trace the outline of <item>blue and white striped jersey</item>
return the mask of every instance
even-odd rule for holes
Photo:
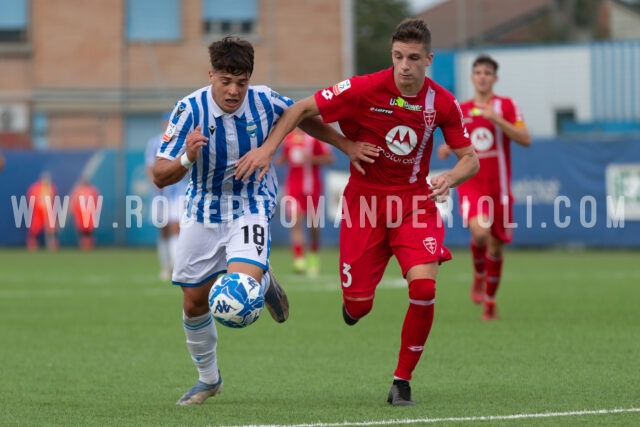
[[[210,85],[195,91],[178,102],[174,108],[169,124],[163,136],[163,142],[157,156],[172,160],[182,155],[186,150],[185,142],[186,136],[198,126],[202,127],[202,133],[210,139],[189,171],[188,201],[187,215],[195,217],[197,221],[208,224],[232,220],[247,213],[262,214],[270,218],[275,210],[277,190],[276,170],[272,166],[261,181],[257,181],[255,172],[246,182],[235,180],[234,173],[236,162],[251,149],[261,146],[275,124],[286,108],[293,104],[292,100],[279,94],[266,86],[250,86],[243,104],[232,114],[225,113],[213,101]]]
[[[159,134],[148,140],[145,152],[145,167],[152,167],[163,142],[163,134]],[[154,186],[153,186],[157,195],[162,195],[170,199],[175,199],[185,195],[188,181],[186,178],[174,184],[165,187],[161,189],[158,189]]]

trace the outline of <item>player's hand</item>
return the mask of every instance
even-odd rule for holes
[[[251,150],[241,157],[236,164],[234,175],[236,180],[246,181],[258,168],[260,171],[256,179],[260,181],[270,168],[272,155],[262,146]]]
[[[451,186],[446,174],[442,174],[434,177],[431,177],[430,182],[430,188],[431,192],[428,197],[435,202],[439,202],[443,199],[449,196]]]
[[[492,103],[486,103],[482,108],[481,113],[482,117],[494,123],[495,123],[498,118],[498,114],[497,113],[494,109]]]
[[[207,145],[208,138],[203,135],[201,131],[201,126],[197,126],[192,132],[188,134],[185,140],[186,151],[187,157],[191,162],[196,162],[199,157],[202,147]]]
[[[357,171],[364,175],[365,172],[361,165],[361,162],[370,163],[374,163],[376,158],[380,155],[379,153],[380,149],[376,145],[366,142],[357,142],[349,145],[346,153],[354,167]]]
[[[440,145],[437,150],[437,157],[442,160],[446,159],[452,152],[451,148],[445,143]]]

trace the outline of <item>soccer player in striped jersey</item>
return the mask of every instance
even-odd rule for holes
[[[488,321],[496,319],[497,315],[495,297],[501,278],[504,245],[511,242],[513,229],[509,227],[511,223],[514,198],[511,193],[511,141],[527,148],[532,142],[523,117],[517,104],[510,98],[494,94],[493,88],[498,79],[498,63],[488,55],[480,55],[473,61],[471,79],[475,89],[475,93],[473,98],[461,104],[464,119],[481,166],[479,173],[458,188],[461,213],[471,233],[470,247],[473,261],[474,275],[470,292],[472,302],[483,305],[482,319]],[[438,148],[438,157],[445,159],[450,153],[450,149],[444,144]]]
[[[336,122],[349,139],[374,144],[380,153],[374,164],[364,163],[365,176],[352,171],[342,199],[343,214],[340,230],[340,273],[343,297],[342,315],[345,323],[352,326],[372,310],[376,290],[391,257],[396,256],[408,285],[408,307],[402,327],[398,359],[387,401],[394,406],[414,405],[409,382],[422,354],[433,322],[438,265],[452,258],[444,244],[444,225],[434,201],[439,197],[448,195],[450,187],[457,186],[477,172],[478,160],[469,140],[455,96],[425,76],[425,70],[433,60],[430,32],[423,20],[407,19],[399,24],[391,38],[391,52],[393,67],[374,73],[355,77],[319,91],[288,109],[264,145],[238,161],[236,176],[245,177],[256,168],[264,169],[284,136],[301,120],[318,115],[327,123]],[[431,179],[430,187],[426,180],[433,143],[433,130],[440,128],[458,159],[454,168]]]
[[[195,91],[176,103],[153,168],[154,183],[161,188],[179,181],[188,173],[187,204],[181,224],[172,279],[172,283],[181,287],[183,292],[183,323],[188,349],[199,374],[198,382],[178,400],[177,405],[199,404],[220,392],[223,385],[216,359],[217,333],[208,304],[208,293],[218,275],[237,272],[248,274],[262,284],[268,311],[277,322],[284,322],[288,316],[288,299],[269,268],[270,236],[270,221],[276,204],[277,182],[274,168],[263,174],[253,174],[245,181],[235,180],[234,173],[237,160],[252,149],[261,146],[283,113],[294,102],[265,86],[250,86],[254,62],[254,49],[250,43],[235,37],[226,37],[209,45],[210,64],[209,85]],[[317,120],[308,120],[299,125],[309,134],[332,143],[348,153],[352,161],[371,161],[364,152],[369,148],[354,144],[329,126]]]

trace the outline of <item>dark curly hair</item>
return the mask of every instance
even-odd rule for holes
[[[211,65],[214,71],[224,71],[237,76],[246,73],[252,74],[254,65],[254,48],[249,42],[233,36],[227,36],[221,40],[214,42],[209,45],[209,53]]]

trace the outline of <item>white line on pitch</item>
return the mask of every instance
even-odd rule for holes
[[[575,416],[597,415],[640,412],[640,408],[616,408],[612,409],[586,410],[579,411],[524,414],[464,417],[434,418],[400,419],[375,421],[328,423],[310,423],[285,425],[273,424],[259,425],[229,426],[230,427],[338,427],[361,426],[373,426],[396,425],[418,423],[427,423],[450,422],[508,420],[535,418],[568,417]]]

